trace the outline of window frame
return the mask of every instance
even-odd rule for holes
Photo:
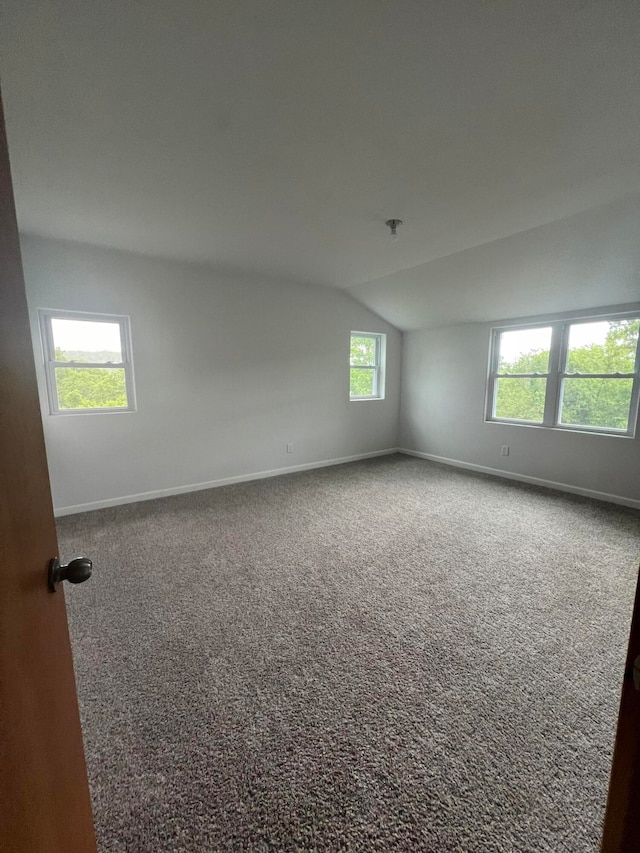
[[[352,365],[350,356],[349,358],[349,401],[352,402],[371,400],[381,400],[385,398],[386,351],[386,333],[356,331],[352,330],[350,333],[350,346],[353,337],[374,339],[375,343],[375,361],[373,364],[361,365]],[[352,395],[350,378],[352,369],[374,370],[374,385],[375,393],[370,395]]]
[[[640,334],[636,346],[634,371],[630,373],[591,374],[587,373],[571,373],[566,370],[569,345],[570,330],[572,326],[597,322],[640,319],[640,310],[623,312],[558,318],[544,321],[495,326],[491,330],[488,373],[485,404],[485,421],[491,423],[506,424],[583,433],[592,433],[620,437],[634,438],[636,433],[640,395]],[[563,383],[566,378],[633,379],[626,430],[598,426],[567,424],[560,422],[563,402]],[[500,373],[498,369],[500,336],[503,332],[526,331],[541,328],[551,328],[548,373],[514,374]],[[547,382],[545,395],[544,414],[542,422],[522,419],[500,418],[495,416],[497,379],[509,377],[545,378]]]
[[[39,308],[38,313],[50,415],[75,415],[136,412],[136,404],[131,343],[130,316],[66,310],[46,309]],[[55,359],[55,348],[52,324],[54,319],[118,324],[119,328],[122,361],[117,363],[69,362],[60,362]],[[56,368],[71,367],[75,369],[124,369],[127,406],[63,409],[59,408],[56,375]]]

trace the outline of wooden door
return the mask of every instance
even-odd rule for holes
[[[2,108],[0,98],[0,850],[4,853],[91,853],[96,849],[62,584],[54,594],[47,589],[47,570],[50,559],[58,554],[19,245]]]
[[[640,577],[636,593],[619,715],[602,844],[602,853],[638,853],[640,849],[640,689],[634,683],[634,668],[637,662],[640,666]],[[636,679],[640,674],[636,668]]]

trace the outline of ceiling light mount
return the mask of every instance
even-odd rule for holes
[[[391,234],[391,238],[394,243],[397,239],[397,230],[398,226],[403,225],[402,220],[398,219],[389,219],[384,223],[390,228]]]

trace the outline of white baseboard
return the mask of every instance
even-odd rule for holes
[[[480,465],[463,461],[411,450],[399,447],[397,452],[452,466],[479,472],[498,477],[514,480],[603,501],[634,508],[640,509],[640,500],[633,499],[567,484]]]
[[[282,468],[223,478],[211,481],[174,487],[118,497],[77,505],[54,508],[54,515],[58,517],[105,508],[186,493],[215,488],[238,483],[273,477],[296,472],[337,465],[397,453],[398,448],[389,448],[383,450],[292,466]]]

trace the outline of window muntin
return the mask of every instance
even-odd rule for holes
[[[40,320],[51,414],[132,411],[135,407],[131,358],[129,322],[128,317],[40,310]]]
[[[377,333],[351,332],[350,345],[350,400],[384,399],[384,381],[385,335]]]
[[[633,435],[637,417],[639,386],[638,348],[640,317],[629,315],[560,321],[534,326],[493,330],[487,401],[487,420],[627,435]]]

